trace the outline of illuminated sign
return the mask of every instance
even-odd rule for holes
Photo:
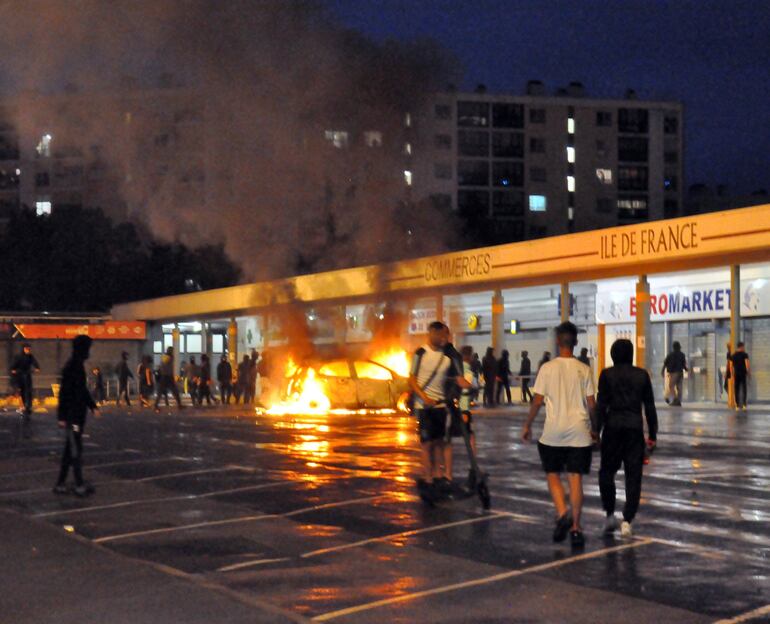
[[[425,268],[424,275],[426,282],[475,277],[489,274],[491,269],[491,253],[480,253],[478,254],[465,255],[439,259],[427,262]]]
[[[479,329],[480,325],[480,318],[477,314],[473,314],[468,317],[467,322],[467,326],[469,330],[474,331]]]
[[[518,334],[519,324],[518,320],[511,320],[510,323],[510,334],[514,335]]]
[[[96,340],[144,340],[146,336],[146,323],[139,321],[107,321],[102,323],[74,325],[66,324],[15,324],[16,328],[24,339],[71,339],[79,335],[86,335]]]

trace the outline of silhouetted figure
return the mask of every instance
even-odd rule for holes
[[[66,440],[61,462],[59,477],[53,491],[59,495],[68,492],[66,483],[70,465],[73,469],[75,481],[74,493],[79,496],[86,496],[93,492],[93,487],[84,482],[82,474],[82,455],[83,449],[82,438],[88,409],[97,414],[97,405],[88,390],[84,363],[88,359],[92,340],[89,336],[79,335],[73,341],[73,353],[63,369],[58,404],[58,425],[66,432]]]
[[[256,386],[258,371],[258,365],[259,355],[257,351],[252,349],[248,373],[248,377],[246,387],[246,397],[243,403],[253,403],[256,395]]]
[[[127,406],[130,407],[129,393],[128,388],[128,380],[135,378],[128,365],[128,353],[124,351],[122,354],[120,363],[118,365],[117,370],[119,385],[119,390],[116,405],[120,405],[121,398],[124,397]]]
[[[192,356],[187,364],[185,364],[183,373],[186,381],[187,391],[194,407],[198,402],[198,387],[201,371],[200,373],[200,368],[196,362],[194,356]]]
[[[580,352],[580,354],[577,359],[581,362],[585,364],[590,367],[590,359],[588,355],[588,349],[586,348],[582,348]]]
[[[494,355],[493,347],[488,347],[482,362],[482,371],[485,384],[484,386],[483,403],[485,407],[491,407],[495,405],[495,380],[497,373],[497,361]]]
[[[201,357],[201,363],[199,367],[199,375],[197,388],[198,392],[197,396],[199,405],[202,406],[204,398],[209,406],[212,404],[212,399],[210,386],[211,382],[211,371],[210,362],[207,354],[203,354]]]
[[[547,351],[545,351],[542,358],[541,359],[538,364],[538,373],[540,369],[545,363],[546,363],[550,361],[551,357],[551,353]]]
[[[248,384],[251,366],[251,361],[248,355],[244,355],[242,360],[238,367],[238,372],[236,384],[236,404],[241,397],[244,404],[248,404]]]
[[[137,369],[137,374],[139,385],[140,401],[144,407],[149,407],[155,383],[152,364],[152,357],[145,355],[142,359]],[[166,403],[168,406],[168,399],[166,396]]]
[[[95,393],[94,397],[97,404],[100,405],[105,402],[105,389],[103,375],[99,367],[94,367],[92,371],[94,378],[94,387]]]
[[[158,407],[162,395],[165,399],[167,407],[168,405],[168,399],[167,395],[170,390],[179,409],[183,409],[178,389],[174,379],[173,352],[173,347],[168,347],[167,351],[161,358],[161,362],[158,371],[158,384],[155,405],[155,410],[159,411]]]
[[[232,393],[232,367],[228,360],[226,355],[222,355],[220,362],[217,366],[217,381],[219,385],[220,395],[220,399],[223,405],[229,404]]]
[[[682,393],[683,387],[683,377],[684,371],[688,371],[685,354],[681,350],[681,346],[678,341],[674,341],[672,346],[673,350],[665,359],[661,372],[662,377],[668,372],[668,385],[666,395],[666,403],[671,398],[670,404],[673,406],[681,406]]]
[[[15,359],[11,368],[11,375],[20,394],[23,407],[24,418],[27,422],[32,411],[33,391],[33,372],[40,372],[40,368],[36,359],[32,353],[31,346],[26,342],[22,347],[22,352]]]
[[[736,352],[732,354],[731,359],[732,366],[731,367],[734,380],[734,392],[736,409],[741,409],[745,411],[747,408],[747,380],[750,375],[750,365],[749,356],[745,350],[745,346],[743,342],[738,342]]]
[[[521,362],[519,371],[519,375],[521,384],[521,397],[522,402],[532,402],[532,394],[529,388],[531,372],[531,362],[528,356],[528,351],[522,351],[521,356]]]
[[[507,350],[503,350],[499,361],[498,362],[496,379],[497,383],[496,402],[499,403],[503,389],[505,389],[506,396],[508,405],[512,402],[511,400],[510,379],[511,373],[509,353]]]

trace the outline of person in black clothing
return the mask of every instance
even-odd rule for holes
[[[734,378],[735,409],[747,411],[747,379],[750,375],[750,365],[749,356],[745,350],[745,346],[743,342],[738,342],[736,352],[732,354],[731,363],[732,374]]]
[[[229,405],[232,392],[232,367],[227,358],[226,355],[222,355],[220,363],[217,366],[217,381],[219,385],[220,393],[220,397],[222,405]]]
[[[209,406],[212,404],[212,398],[210,386],[211,384],[211,368],[209,358],[207,354],[202,354],[199,369],[200,373],[197,387],[198,389],[198,405],[202,407],[204,398]]]
[[[121,356],[121,360],[118,365],[117,370],[119,385],[119,391],[116,403],[119,407],[121,400],[124,396],[127,407],[130,407],[130,404],[128,388],[128,380],[135,378],[128,365],[128,353],[124,351]]]
[[[621,527],[621,534],[626,537],[631,536],[631,524],[637,512],[640,499],[645,446],[642,416],[643,406],[649,435],[646,444],[651,450],[656,444],[658,422],[650,377],[646,370],[633,365],[633,344],[628,339],[621,339],[614,342],[611,348],[611,355],[614,366],[604,370],[599,377],[596,417],[601,433],[601,464],[599,472],[599,482],[602,504],[607,516],[604,534],[611,534],[619,527],[614,515],[616,496],[614,478],[622,463],[625,475],[626,500]]]
[[[497,374],[497,361],[494,355],[493,347],[488,347],[485,355],[482,361],[482,372],[484,380],[484,384],[483,405],[487,407],[493,407],[495,404],[495,378]]]
[[[470,364],[475,382],[475,387],[471,391],[471,401],[473,402],[477,401],[479,392],[480,383],[480,379],[482,376],[482,365],[478,353],[474,352]]]
[[[150,400],[154,387],[155,380],[152,368],[152,358],[146,355],[142,357],[141,362],[137,369],[137,373],[139,384],[140,400],[143,407],[150,407]],[[168,406],[168,399],[166,395],[166,402]]]
[[[93,493],[94,488],[83,480],[82,471],[82,454],[83,450],[82,437],[88,408],[98,417],[98,409],[96,404],[88,390],[84,362],[88,359],[92,340],[89,336],[79,335],[73,341],[73,353],[62,371],[58,408],[58,426],[66,431],[66,441],[62,457],[59,476],[53,491],[58,494],[63,494],[69,491],[66,485],[70,465],[73,469],[75,482],[74,494],[83,497]]]
[[[521,383],[521,388],[522,402],[529,403],[532,401],[532,394],[529,388],[531,372],[531,362],[528,356],[528,351],[522,351],[521,356],[521,363],[518,375]]]
[[[682,393],[683,389],[683,373],[688,370],[686,363],[686,358],[684,354],[681,350],[681,345],[678,341],[674,341],[672,346],[673,350],[665,359],[661,372],[661,375],[665,377],[666,371],[669,376],[666,401],[669,402],[669,398],[672,406],[681,406]]]
[[[236,386],[236,405],[238,402],[239,398],[243,398],[244,406],[248,401],[248,384],[251,366],[251,362],[248,355],[244,355],[242,360],[237,369],[238,372]]]
[[[104,380],[103,375],[99,367],[94,367],[92,371],[94,378],[94,383],[95,399],[97,404],[100,405],[105,402],[105,393]]]
[[[588,349],[586,348],[582,348],[580,354],[577,359],[581,362],[585,364],[590,367],[590,359],[588,355]]]
[[[551,353],[547,351],[545,351],[542,358],[541,359],[538,364],[538,373],[540,369],[545,363],[550,361]]]
[[[511,404],[510,377],[511,373],[509,353],[507,350],[503,350],[499,361],[498,362],[496,380],[497,384],[496,403],[500,403],[501,394],[503,389],[505,389],[508,404]]]
[[[31,350],[31,346],[26,342],[22,347],[22,353],[17,356],[14,361],[11,368],[11,374],[20,393],[23,406],[23,410],[25,422],[29,420],[30,415],[32,412],[33,382],[32,373],[41,371],[39,365]]]
[[[161,358],[161,362],[158,371],[158,380],[155,407],[155,411],[158,412],[161,396],[163,396],[168,406],[168,392],[171,392],[177,403],[178,409],[183,409],[178,389],[174,378],[173,347],[168,347],[166,352]]]
[[[248,371],[248,377],[246,385],[246,397],[244,402],[250,404],[254,402],[256,393],[256,384],[258,372],[258,367],[259,353],[255,350],[252,349],[250,361],[250,365]]]

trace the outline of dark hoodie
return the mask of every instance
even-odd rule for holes
[[[58,412],[58,420],[63,421],[70,425],[76,424],[82,427],[85,423],[87,410],[93,410],[97,407],[88,389],[84,362],[88,359],[92,340],[86,336],[78,336],[73,341],[73,354],[63,368],[59,395]]]
[[[650,378],[646,370],[633,365],[633,345],[628,339],[615,340],[611,348],[611,354],[614,366],[603,370],[599,378],[596,412],[600,430],[605,427],[614,429],[625,428],[643,430],[642,411],[643,405],[648,427],[649,438],[655,441],[658,427],[657,415]]]

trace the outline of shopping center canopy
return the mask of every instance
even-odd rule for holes
[[[619,227],[425,257],[389,264],[360,267],[122,304],[112,308],[113,319],[155,321],[230,317],[292,303],[309,304],[362,301],[388,297],[405,298],[434,294],[593,280],[770,261],[770,204],[741,209]]]

